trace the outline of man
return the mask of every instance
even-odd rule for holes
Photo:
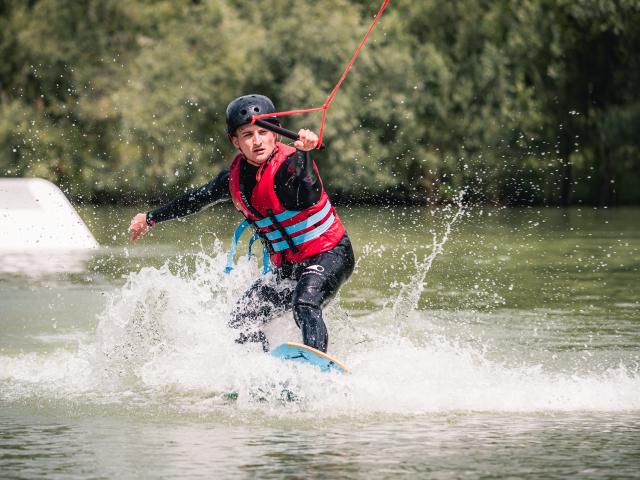
[[[260,327],[272,318],[292,309],[294,318],[302,333],[304,344],[324,352],[328,349],[328,333],[322,315],[322,307],[334,297],[339,287],[352,273],[355,262],[350,240],[325,191],[316,166],[308,153],[317,146],[317,134],[302,128],[293,147],[280,143],[276,134],[265,128],[250,124],[253,115],[275,113],[275,107],[269,98],[261,95],[247,95],[235,99],[226,107],[227,134],[238,152],[230,167],[225,169],[207,184],[189,191],[165,205],[146,213],[138,213],[130,223],[131,241],[135,241],[156,223],[194,213],[211,204],[230,199],[246,219],[239,228],[250,226],[266,247],[273,272],[260,277],[239,300],[228,325],[241,330],[237,342],[260,342],[265,352],[269,349],[268,342]],[[277,117],[267,117],[267,121],[279,125]]]

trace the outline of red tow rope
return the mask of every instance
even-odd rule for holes
[[[325,122],[328,108],[335,97],[346,76],[363,47],[373,29],[387,6],[390,0],[384,0],[380,8],[368,30],[344,70],[339,80],[322,106],[306,109],[291,110],[287,111],[266,114],[256,115],[252,117],[251,125],[257,120],[272,117],[286,116],[319,111],[323,111],[319,132],[318,147],[322,144]]]

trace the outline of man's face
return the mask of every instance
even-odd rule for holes
[[[268,159],[274,150],[277,140],[277,135],[271,131],[255,125],[245,125],[238,128],[234,136],[230,138],[235,147],[238,148],[249,162],[254,165],[260,165]]]

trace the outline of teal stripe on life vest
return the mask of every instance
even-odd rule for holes
[[[278,222],[282,222],[287,220],[295,216],[301,212],[299,211],[292,211],[286,210],[274,216]],[[273,225],[272,221],[268,216],[254,223],[258,228],[262,228],[267,227]]]
[[[331,208],[331,205],[329,201],[327,201],[324,207],[318,212],[311,216],[306,219],[292,225],[283,228],[290,236],[309,227],[317,223],[323,219],[329,212]],[[272,240],[276,240],[282,237],[281,231],[276,230],[266,234],[267,239]]]
[[[334,214],[331,214],[326,221],[314,229],[301,235],[292,238],[293,244],[295,245],[299,245],[314,239],[320,236],[328,230],[334,222],[335,218]],[[272,247],[275,252],[279,252],[290,247],[285,239],[281,241],[276,243],[272,243]]]

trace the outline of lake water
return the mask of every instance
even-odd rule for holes
[[[83,208],[81,214],[103,247],[90,255],[0,255],[0,478],[256,478],[396,478],[640,478],[640,209],[450,208],[338,208],[354,244],[358,261],[355,273],[325,313],[330,335],[329,352],[351,367],[351,375],[323,374],[309,367],[279,362],[254,348],[235,344],[225,321],[236,299],[259,273],[257,261],[240,258],[232,275],[222,274],[230,235],[239,218],[230,208],[215,208],[183,220],[158,225],[136,245],[126,243],[126,227],[135,210],[119,208]],[[267,330],[272,343],[301,339],[290,314],[274,320]],[[297,401],[283,399],[283,385],[296,392]]]

